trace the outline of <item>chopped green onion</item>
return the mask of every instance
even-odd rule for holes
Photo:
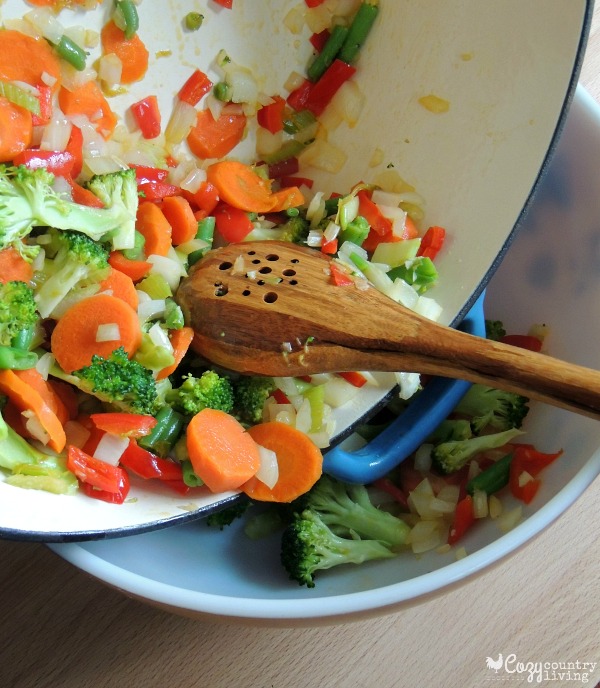
[[[490,495],[498,491],[504,487],[509,483],[510,470],[513,454],[509,453],[497,461],[488,468],[480,473],[472,479],[468,481],[466,488],[467,493],[472,495],[476,489]]]
[[[316,123],[316,118],[314,114],[308,110],[302,110],[300,111],[291,113],[288,119],[283,122],[283,128],[285,133],[293,135]]]
[[[189,487],[198,487],[204,484],[202,480],[195,472],[192,465],[190,460],[188,459],[181,462],[182,474],[183,482]]]
[[[171,298],[167,298],[164,318],[166,327],[170,330],[175,329],[181,329],[185,323],[183,313],[179,305]]]
[[[38,98],[33,93],[10,82],[0,80],[0,95],[16,105],[24,108],[36,115],[40,115],[40,103]]]
[[[340,244],[346,241],[349,241],[359,246],[364,242],[368,235],[370,230],[370,226],[368,222],[364,217],[359,215],[353,221],[349,222],[341,232],[338,238]]]

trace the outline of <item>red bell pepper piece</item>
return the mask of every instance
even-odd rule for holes
[[[546,467],[562,455],[563,450],[553,453],[544,453],[537,451],[532,445],[520,444],[515,446],[510,468],[509,481],[510,490],[514,497],[528,504],[533,500],[542,482],[535,477]],[[521,484],[521,478],[524,472],[528,474],[533,478]]]
[[[450,528],[448,539],[448,543],[452,545],[462,538],[475,521],[473,503],[471,495],[467,495],[457,503],[453,522]]]
[[[417,255],[419,256],[428,257],[432,260],[436,257],[444,242],[446,233],[444,228],[437,226],[429,227],[422,239]]]
[[[392,234],[392,222],[389,218],[385,217],[377,205],[371,199],[369,195],[364,189],[357,193],[359,204],[358,214],[365,218],[374,232],[382,237],[386,237]]]
[[[141,165],[132,164],[129,166],[135,170],[136,178],[138,184],[153,182],[165,182],[168,176],[169,171],[165,169]]]
[[[137,438],[145,436],[149,434],[156,424],[156,418],[149,415],[117,412],[101,413],[93,414],[89,417],[96,427],[106,432],[124,437]]]
[[[32,126],[44,126],[49,124],[52,113],[52,90],[49,85],[39,84],[36,87],[39,93],[39,97],[38,97],[40,108],[40,113],[38,114],[32,113]]]
[[[275,389],[272,395],[275,400],[278,404],[287,404],[291,403],[289,399],[285,394],[284,392],[279,389]]]
[[[213,83],[203,71],[196,69],[183,85],[178,93],[178,99],[193,106],[197,105],[203,96],[211,90]]]
[[[228,9],[232,9],[233,4],[233,0],[215,0],[216,4]]]
[[[321,252],[329,255],[333,255],[337,252],[338,248],[338,240],[336,237],[335,239],[327,240],[324,239],[321,246]]]
[[[65,177],[71,188],[72,200],[76,203],[94,208],[103,208],[104,206],[103,202],[92,192],[90,190],[83,187],[69,177]]]
[[[539,338],[531,335],[525,335],[513,334],[511,335],[506,335],[500,339],[501,342],[522,348],[537,352],[541,351],[543,343]]]
[[[67,468],[83,483],[102,492],[107,492],[117,496],[120,504],[125,498],[129,490],[129,480],[125,470],[118,466],[114,466],[89,455],[77,447],[70,445],[67,452]]]
[[[324,29],[324,30],[318,33],[313,33],[309,39],[310,42],[317,52],[320,53],[325,45],[330,36],[330,32],[328,29]]]
[[[308,79],[304,79],[300,85],[288,95],[286,102],[291,107],[298,112],[306,109],[306,103],[313,85]]]
[[[339,372],[338,375],[354,386],[359,388],[364,386],[367,382],[367,378],[359,372],[355,371],[350,371],[346,372]]]
[[[133,437],[128,446],[122,455],[120,461],[123,466],[142,478],[147,479],[159,479],[163,481],[175,481],[182,480],[182,470],[180,464],[162,458],[139,446]]]
[[[66,177],[70,177],[73,169],[74,161],[72,154],[66,151],[51,151],[36,149],[26,149],[15,156],[13,160],[15,166],[23,165],[32,170],[43,168],[56,176]]]
[[[279,179],[280,186],[284,188],[288,187],[305,185],[307,188],[312,189],[314,182],[314,180],[308,178],[295,176],[284,176]]]
[[[336,286],[350,286],[354,284],[352,277],[345,272],[340,268],[333,262],[329,265],[330,269],[330,275],[332,283]]]
[[[65,150],[73,156],[73,166],[71,172],[72,179],[76,180],[81,173],[83,166],[83,135],[81,129],[75,125],[72,125],[69,139]]]
[[[99,489],[88,483],[84,482],[80,483],[80,487],[86,496],[109,503],[118,504],[122,504],[125,500],[129,492],[130,486],[129,476],[127,475],[126,471],[123,471],[123,479],[121,488],[117,493]]]
[[[313,84],[308,93],[305,106],[309,110],[317,117],[323,112],[341,86],[356,73],[356,68],[336,58],[329,67],[316,83]]]
[[[213,212],[219,203],[219,196],[217,188],[211,183],[204,180],[196,192],[192,193],[188,192],[183,194],[191,202],[197,206],[203,212],[205,217]]]
[[[326,0],[305,0],[306,5],[310,8],[314,8],[320,6]]]
[[[278,95],[273,97],[273,102],[263,106],[257,111],[257,121],[259,126],[266,129],[274,135],[283,129],[283,116],[286,103],[285,99]]]
[[[213,213],[215,220],[215,226],[220,235],[229,243],[234,243],[242,241],[253,229],[253,224],[246,212],[225,203],[220,203],[215,209]]]
[[[150,180],[139,183],[138,184],[138,190],[143,196],[144,200],[151,201],[161,200],[167,197],[172,196],[181,195],[181,188],[163,181],[152,181]]]
[[[296,174],[299,170],[299,162],[296,157],[292,157],[280,162],[272,164],[268,166],[268,173],[269,179],[278,179]]]
[[[157,97],[153,94],[132,104],[130,108],[136,123],[141,132],[144,139],[152,139],[158,137],[161,131],[161,117]]]
[[[402,489],[395,485],[390,478],[386,477],[377,479],[373,482],[373,486],[387,493],[388,494],[407,511],[409,511],[408,501],[406,496]]]

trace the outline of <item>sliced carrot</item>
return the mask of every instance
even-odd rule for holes
[[[9,162],[18,154],[30,147],[32,140],[32,136],[33,130],[31,113],[27,110],[14,104],[3,97],[0,97],[0,163]]]
[[[141,342],[142,335],[136,311],[118,297],[106,294],[98,294],[84,299],[69,308],[58,321],[51,335],[51,348],[57,362],[65,372],[70,373],[82,367],[90,365],[93,355],[99,355],[107,359],[116,348],[123,347],[130,357],[137,350]],[[97,341],[98,329],[100,325],[116,325],[118,329],[118,338],[108,341]]]
[[[63,425],[69,420],[69,412],[65,404],[47,379],[46,381],[36,368],[23,370],[14,370],[15,374],[25,383],[35,389],[49,407],[55,414]]]
[[[273,206],[270,181],[259,176],[252,167],[237,161],[222,161],[210,165],[207,169],[207,179],[217,190],[221,200],[236,208],[249,212],[269,212]]]
[[[137,33],[131,38],[126,38],[124,32],[111,20],[104,25],[101,32],[101,41],[104,54],[115,54],[121,60],[122,66],[121,83],[128,84],[138,81],[143,78],[148,68],[149,60],[149,52]]]
[[[255,477],[251,478],[240,488],[253,500],[288,503],[310,490],[322,474],[323,457],[320,450],[309,437],[292,426],[275,421],[258,424],[250,428],[248,433],[258,445],[275,452],[277,457],[279,473],[278,480],[272,489]]]
[[[191,150],[199,159],[221,158],[228,154],[243,138],[247,120],[245,115],[241,113],[231,113],[223,112],[216,121],[208,108],[198,112],[195,124],[186,139]]]
[[[50,448],[58,452],[62,451],[66,443],[66,435],[61,421],[44,400],[38,391],[25,382],[12,370],[0,370],[0,392],[7,396],[10,400],[21,412],[26,411],[32,412],[49,438],[47,443]]]
[[[66,116],[83,115],[89,119],[99,133],[105,138],[109,138],[116,126],[117,118],[107,101],[98,84],[94,81],[87,82],[70,90],[64,87],[60,89],[58,96],[59,106]]]
[[[113,268],[122,272],[130,277],[134,283],[142,279],[148,274],[152,267],[152,263],[145,261],[128,259],[119,251],[114,251],[110,253],[108,261]]]
[[[133,281],[131,277],[111,266],[110,273],[100,284],[101,291],[111,291],[112,295],[121,299],[133,309],[137,310],[139,301],[137,292]]]
[[[223,411],[206,408],[193,417],[187,428],[187,449],[194,470],[212,492],[223,492],[237,489],[255,474],[261,464],[257,444],[237,420]]]
[[[160,207],[171,227],[172,243],[176,246],[191,240],[195,237],[198,228],[198,224],[190,204],[183,196],[169,196],[164,199]]]
[[[60,61],[46,40],[24,34],[16,30],[7,29],[2,31],[0,43],[0,80],[22,82],[35,86],[41,83],[48,83],[54,91],[59,87],[61,74]]]
[[[290,186],[282,189],[276,192],[272,193],[271,197],[273,204],[269,212],[281,212],[290,208],[301,206],[304,202],[304,196],[298,187],[294,186]]]
[[[30,263],[25,260],[13,246],[0,250],[0,283],[5,283],[11,281],[22,281],[27,283],[33,278],[33,269]]]
[[[144,251],[146,256],[157,255],[166,256],[172,244],[172,239],[171,226],[160,207],[154,203],[148,201],[144,201],[138,205],[137,215],[136,228],[145,238]]]
[[[177,330],[172,330],[170,334],[170,341],[173,348],[174,363],[164,368],[157,373],[157,380],[164,379],[174,372],[187,352],[193,339],[194,333],[192,327],[183,327]]]

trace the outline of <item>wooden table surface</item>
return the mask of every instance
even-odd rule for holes
[[[596,481],[569,511],[529,545],[468,584],[431,601],[393,614],[343,625],[313,628],[259,628],[191,620],[162,612],[108,588],[62,561],[41,544],[0,542],[0,688],[106,688],[115,686],[153,688],[229,688],[332,688],[449,687],[471,688],[488,685],[495,674],[485,667],[485,657],[512,653],[525,660],[600,662],[600,549],[599,528],[600,480]],[[600,11],[597,7],[581,81],[600,103]],[[596,686],[600,681],[600,665],[585,683],[567,679],[542,682],[546,686]],[[513,682],[527,675],[500,673],[496,680]],[[554,559],[556,550],[561,552],[560,562]]]

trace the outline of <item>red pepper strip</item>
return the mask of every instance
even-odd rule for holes
[[[310,8],[314,8],[320,6],[326,0],[305,0],[306,5]]]
[[[160,457],[140,447],[134,439],[131,439],[127,448],[122,455],[120,461],[122,465],[140,477],[146,479],[159,479],[162,481],[173,481],[182,480],[182,470],[179,464]]]
[[[83,187],[69,177],[65,177],[71,188],[72,200],[76,203],[89,207],[96,208],[104,208],[103,202],[92,192],[90,190]]]
[[[389,218],[385,217],[377,205],[371,199],[366,191],[362,190],[357,193],[359,204],[358,214],[365,218],[373,231],[383,237],[391,235],[392,231],[392,222]]]
[[[555,453],[543,453],[538,451],[531,445],[515,445],[513,457],[510,468],[509,485],[513,496],[527,504],[529,504],[535,496],[542,482],[535,477],[546,467],[563,454],[563,449]],[[520,485],[522,473],[528,473],[533,478]]]
[[[74,158],[72,154],[66,151],[51,151],[35,149],[26,149],[15,156],[13,160],[15,166],[23,165],[32,170],[44,168],[56,176],[67,177],[71,176],[74,163]]]
[[[286,102],[285,99],[278,95],[273,96],[273,102],[261,107],[257,112],[257,121],[259,126],[268,130],[270,133],[275,134],[283,129],[283,116]]]
[[[304,79],[300,85],[288,95],[287,100],[288,105],[298,112],[306,109],[306,104],[308,97],[313,85],[308,79]]]
[[[330,274],[332,283],[336,286],[350,286],[354,284],[352,277],[351,277],[341,269],[334,263],[331,263],[329,267],[330,267]]]
[[[138,184],[153,182],[165,182],[168,176],[169,171],[165,169],[133,164],[129,166],[135,170],[136,178]]]
[[[126,472],[118,466],[114,466],[89,455],[82,450],[70,444],[67,453],[67,467],[80,481],[100,490],[111,493],[121,495],[124,499],[129,489],[129,481]]]
[[[310,42],[317,52],[320,53],[327,41],[330,35],[330,31],[328,29],[324,29],[324,30],[318,33],[313,33],[309,39]]]
[[[215,209],[213,213],[215,220],[216,231],[229,243],[234,243],[242,241],[253,229],[253,225],[247,213],[242,210],[221,202]]]
[[[541,351],[543,343],[539,338],[529,335],[521,335],[515,334],[513,335],[506,335],[500,339],[501,342],[522,348],[537,352]]]
[[[292,157],[285,160],[268,166],[268,173],[269,179],[279,179],[279,178],[296,174],[299,170],[299,162],[296,157]]]
[[[355,371],[350,371],[348,372],[339,372],[338,375],[354,386],[359,388],[363,386],[367,383],[367,379],[364,375],[359,372]]]
[[[277,404],[287,404],[291,403],[289,399],[285,394],[285,393],[278,389],[275,389],[271,396],[276,400]]]
[[[129,492],[130,486],[129,477],[125,471],[123,471],[123,479],[121,489],[117,492],[112,492],[96,488],[88,483],[84,482],[80,483],[80,487],[86,496],[109,503],[118,504],[122,504],[125,500]]]
[[[225,8],[230,9],[232,9],[233,1],[234,0],[215,0],[216,4],[220,5]]]
[[[407,498],[403,491],[398,487],[387,477],[377,479],[373,482],[373,486],[387,493],[408,512],[409,509]]]
[[[182,480],[164,480],[160,482],[169,487],[179,494],[185,496],[193,489],[188,485]]]
[[[471,527],[475,520],[473,506],[473,501],[471,495],[467,495],[457,503],[453,522],[450,529],[448,537],[448,543],[452,545],[456,543],[467,531]]]
[[[293,176],[284,176],[279,179],[280,187],[285,188],[293,186],[297,186],[299,187],[303,185],[310,189],[313,188],[314,180],[308,178]]]
[[[152,267],[150,262],[139,260],[132,260],[127,258],[119,251],[114,251],[110,253],[108,261],[113,268],[128,275],[134,282],[136,282],[144,278],[149,272]]]
[[[198,69],[196,69],[180,89],[178,93],[178,99],[193,106],[197,105],[203,96],[211,90],[213,83],[206,74]]]
[[[44,84],[40,84],[36,86],[39,93],[38,99],[40,108],[39,114],[32,113],[31,116],[33,126],[44,126],[49,124],[52,113],[52,89],[48,86]]]
[[[145,436],[149,434],[156,424],[156,418],[150,415],[116,412],[101,413],[93,414],[89,417],[96,427],[106,432],[124,437],[137,438]]]
[[[130,108],[137,125],[141,132],[144,139],[152,139],[157,137],[161,131],[161,116],[156,95],[151,95],[131,105]]]
[[[333,255],[337,252],[338,248],[338,239],[336,238],[328,241],[324,239],[321,248],[321,252],[325,254]]]
[[[429,257],[432,261],[436,257],[444,242],[446,233],[444,228],[437,226],[431,226],[426,232],[422,239],[417,255],[420,256]]]
[[[306,100],[306,108],[312,112],[317,117],[321,115],[336,93],[343,84],[355,74],[356,68],[338,59],[336,59],[309,91]]]
[[[188,200],[199,208],[206,216],[212,213],[219,203],[219,194],[217,188],[211,183],[205,180],[200,186],[197,191],[193,193],[187,192],[183,194]]]
[[[81,173],[83,166],[83,135],[81,129],[74,125],[72,125],[69,139],[65,150],[73,156],[73,166],[71,172],[72,179],[77,179]]]
[[[160,200],[170,196],[182,195],[180,187],[161,181],[145,181],[147,182],[138,183],[138,191],[142,194],[144,199],[149,201]]]

